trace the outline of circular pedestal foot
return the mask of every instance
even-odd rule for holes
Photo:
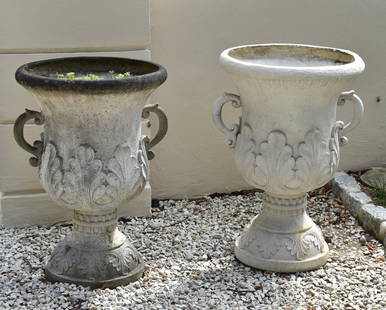
[[[325,264],[328,258],[328,246],[324,252],[311,258],[299,261],[295,260],[292,261],[288,260],[266,259],[259,257],[254,256],[253,254],[246,251],[242,249],[238,246],[238,242],[236,240],[235,255],[238,260],[246,265],[262,270],[275,272],[286,273],[300,272],[305,271],[317,269]]]
[[[289,234],[277,234],[272,232],[260,231],[252,226],[236,240],[235,249],[235,255],[240,262],[252,267],[268,271],[289,273],[294,272],[306,271],[316,269],[325,264],[328,258],[328,246],[324,240],[318,227],[314,226],[306,232]]]
[[[67,277],[64,275],[59,275],[54,273],[50,271],[47,266],[44,271],[46,276],[49,281],[54,282],[63,282],[72,283],[83,286],[90,287],[93,289],[100,288],[102,289],[107,288],[113,288],[126,285],[137,280],[142,276],[144,269],[144,264],[138,266],[128,274],[121,277],[117,277],[117,278],[100,281],[95,280],[79,279],[72,277]]]
[[[302,195],[295,197],[276,197],[265,193],[263,197],[263,208],[261,214],[254,218],[248,227],[236,241],[235,252],[236,257],[243,263],[252,267],[269,271],[280,272],[294,272],[305,271],[315,269],[325,264],[328,258],[328,246],[325,241],[320,230],[306,213],[306,196]]]
[[[80,236],[73,232],[58,244],[45,268],[45,274],[50,281],[68,282],[93,288],[113,288],[121,285],[125,285],[138,279],[142,274],[144,270],[144,264],[140,255],[124,236],[117,229],[111,236],[103,235],[99,236],[95,235],[89,236],[82,235]]]

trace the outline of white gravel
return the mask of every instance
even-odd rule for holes
[[[117,289],[93,290],[70,284],[45,282],[42,269],[49,253],[70,228],[57,225],[48,229],[36,226],[25,228],[0,228],[0,309],[37,309],[41,310],[118,309],[230,309],[234,310],[251,309],[305,309],[309,310],[324,309],[386,309],[386,266],[382,245],[362,229],[347,211],[343,209],[331,194],[312,196],[309,205],[309,214],[321,227],[330,247],[330,258],[325,266],[315,271],[292,274],[275,274],[252,269],[238,262],[233,255],[234,239],[261,207],[260,193],[249,193],[242,195],[228,195],[189,201],[162,201],[152,218],[123,219],[120,223],[120,229],[130,237],[147,262],[147,269],[143,278],[137,282]]]

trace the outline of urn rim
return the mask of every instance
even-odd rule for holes
[[[223,51],[220,56],[220,61],[224,67],[230,71],[254,75],[268,76],[272,78],[291,77],[318,77],[323,78],[334,77],[355,76],[364,71],[365,64],[361,57],[354,52],[348,50],[330,47],[303,44],[283,43],[266,43],[264,44],[254,44],[237,46],[229,48]]]
[[[59,91],[89,93],[101,93],[133,91],[138,91],[155,88],[162,84],[167,79],[167,72],[164,67],[156,63],[149,61],[120,57],[88,56],[71,57],[53,58],[27,63],[19,67],[16,71],[15,78],[18,83],[27,88],[40,89],[51,91]],[[118,73],[131,72],[130,76],[118,79],[106,78],[98,80],[73,80],[60,78],[54,75],[58,73],[78,72],[82,74],[95,73],[107,73],[112,70]]]

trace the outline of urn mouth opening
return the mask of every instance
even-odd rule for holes
[[[166,80],[167,74],[166,69],[160,65],[152,62],[127,58],[111,57],[67,57],[50,59],[28,63],[23,65],[16,70],[15,77],[18,83],[26,87],[43,89],[48,90],[86,92],[102,92],[137,91],[154,88],[162,84]]]
[[[327,76],[332,75],[354,75],[363,71],[365,66],[363,60],[356,53],[346,50],[327,47],[297,44],[288,44],[275,43],[271,44],[264,44],[248,45],[229,48],[221,54],[220,59],[224,65],[234,68],[238,71],[256,71],[269,73],[296,74],[314,74]]]

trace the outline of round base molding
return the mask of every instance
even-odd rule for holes
[[[269,194],[265,193],[263,197],[263,208],[260,214],[254,218],[245,230],[236,241],[235,252],[236,257],[243,263],[252,267],[269,271],[282,272],[296,272],[314,269],[324,265],[328,258],[328,246],[324,239],[320,229],[306,213],[306,206],[307,202],[306,195],[302,195],[295,197],[276,197]]]
[[[143,259],[126,237],[116,229],[112,234],[91,235],[81,234],[74,232],[70,233],[67,237],[58,244],[54,251],[45,268],[45,273],[49,281],[58,282],[67,282],[94,288],[113,288],[118,286],[125,285],[138,279],[142,274],[144,270],[144,264]]]
[[[239,245],[239,237],[236,241],[235,250],[235,255],[238,260],[244,264],[252,267],[258,269],[275,272],[284,273],[290,273],[306,271],[313,270],[318,268],[322,266],[326,263],[329,256],[328,252],[329,250],[327,244],[320,254],[310,258],[302,260],[288,260],[270,259],[266,259],[259,257],[245,249],[241,249]]]
[[[72,283],[83,286],[90,287],[93,289],[99,288],[103,289],[108,288],[115,288],[119,286],[123,286],[135,281],[141,277],[144,271],[144,263],[138,266],[128,274],[124,276],[102,281],[82,279],[78,279],[73,277],[68,277],[64,275],[59,275],[52,272],[46,267],[44,270],[46,276],[49,281],[54,282],[63,282]]]

